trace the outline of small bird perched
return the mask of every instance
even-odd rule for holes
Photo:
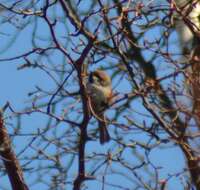
[[[95,118],[97,118],[99,127],[100,135],[100,143],[103,144],[106,142],[108,142],[110,139],[109,133],[108,133],[106,125],[106,119],[104,115],[105,110],[109,104],[109,103],[112,98],[112,92],[111,79],[104,71],[100,70],[96,70],[96,71],[90,73],[86,87],[88,94],[90,98],[90,103],[91,111]]]

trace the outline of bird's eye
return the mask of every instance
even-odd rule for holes
[[[93,78],[94,81],[93,82],[97,84],[101,83],[100,82],[99,78],[95,76]]]
[[[99,84],[101,81],[101,79],[97,77],[96,79],[98,82]]]

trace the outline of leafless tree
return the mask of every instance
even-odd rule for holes
[[[17,84],[14,80],[12,88],[18,90],[21,85],[26,89],[28,96],[22,98],[27,101],[19,106],[9,100],[3,102],[0,120],[0,144],[2,189],[15,189],[70,189],[77,190],[84,189],[163,190],[178,186],[181,190],[200,189],[200,138],[199,67],[200,58],[199,35],[199,25],[192,18],[193,12],[199,4],[197,0],[187,0],[182,4],[177,0],[92,0],[31,0],[27,1],[19,0],[0,1],[0,36],[2,43],[0,47],[0,63],[9,65],[8,79],[0,81],[2,91],[12,77],[11,68],[15,67],[16,73],[27,74],[23,84]],[[109,124],[108,129],[111,136],[111,141],[103,146],[99,144],[97,121],[92,115],[85,86],[85,79],[88,73],[97,68],[104,70],[111,76],[114,95],[113,99],[106,112]],[[186,28],[191,36],[188,42],[181,36]],[[159,160],[166,159],[164,155],[168,155],[167,166],[160,165]],[[175,170],[175,162],[182,166]],[[9,176],[10,185],[5,178],[5,174]]]

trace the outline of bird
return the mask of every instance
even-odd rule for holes
[[[90,109],[94,117],[98,120],[98,124],[100,135],[100,144],[103,144],[109,141],[110,141],[110,136],[107,129],[107,123],[105,115],[104,114],[107,107],[108,109],[109,102],[111,101],[112,97],[112,88],[111,79],[109,75],[104,71],[99,69],[89,73],[88,81],[86,85],[86,89],[89,96],[90,104]]]

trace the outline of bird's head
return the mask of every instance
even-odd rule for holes
[[[105,72],[101,70],[97,70],[95,71],[90,73],[89,78],[89,82],[91,83],[95,83],[93,84],[99,85],[104,87],[111,86],[111,79],[109,75]]]

